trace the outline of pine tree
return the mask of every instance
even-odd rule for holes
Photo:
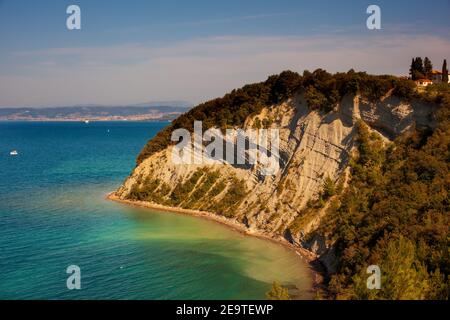
[[[382,253],[378,252],[376,256],[383,258],[380,265],[381,273],[381,290],[371,290],[367,288],[367,275],[365,267],[359,273],[352,277],[353,286],[349,291],[352,299],[375,300],[422,300],[428,297],[432,299],[441,298],[445,298],[445,284],[440,273],[435,276],[435,288],[430,288],[430,283],[428,280],[428,274],[425,267],[416,260],[414,244],[407,238],[401,236],[397,239],[389,240],[387,248],[383,248]]]
[[[326,200],[335,195],[336,193],[336,187],[334,182],[328,175],[324,182],[323,187],[323,198]]]
[[[401,235],[398,239],[390,241],[386,251],[385,256],[381,265],[382,275],[382,287],[379,298],[391,300],[420,300],[424,299],[428,289],[428,281],[427,283],[428,274],[425,267],[416,261],[415,256],[415,248],[413,243]]]
[[[416,60],[416,67],[417,77],[419,78],[423,78],[425,76],[424,73],[424,68],[423,61],[421,57],[417,57]]]
[[[443,63],[442,70],[442,82],[444,83],[448,83],[449,81],[447,63],[446,59],[445,58]]]
[[[424,71],[424,67],[423,62],[421,57],[415,57],[417,58],[413,58],[411,65],[410,72],[412,80],[417,80],[425,77]]]
[[[413,57],[412,60],[409,72],[412,80],[416,80],[415,77],[415,71],[414,73],[415,69],[414,71],[415,65],[415,60]]]
[[[425,57],[424,64],[424,74],[429,80],[432,74],[433,66],[431,60],[427,57]]]

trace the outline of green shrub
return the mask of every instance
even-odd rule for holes
[[[278,281],[274,281],[272,285],[271,290],[266,293],[266,296],[268,300],[290,300],[290,296],[288,291],[286,288],[282,287],[280,283]]]

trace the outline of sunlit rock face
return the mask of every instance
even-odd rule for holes
[[[340,181],[345,187],[348,164],[355,146],[356,122],[361,121],[380,134],[388,142],[414,126],[433,126],[432,107],[413,100],[407,103],[396,97],[388,94],[377,102],[370,102],[358,96],[352,95],[345,96],[333,111],[326,113],[309,108],[302,94],[298,94],[284,103],[265,108],[257,115],[249,116],[243,129],[256,128],[255,123],[270,123],[268,129],[279,129],[279,160],[280,168],[273,176],[261,175],[261,165],[240,166],[222,161],[213,161],[207,164],[178,165],[172,161],[172,146],[152,155],[137,166],[131,175],[116,193],[119,198],[152,202],[173,207],[206,211],[227,217],[245,225],[250,232],[254,230],[272,235],[289,236],[291,242],[301,244],[300,238],[314,230],[318,225],[324,213],[323,209],[303,217],[304,210],[310,200],[316,200],[323,188],[324,180],[330,178],[336,182]],[[299,218],[304,218],[299,228],[292,230],[291,224]],[[202,157],[198,153],[194,157]],[[232,144],[237,141],[227,141]]]

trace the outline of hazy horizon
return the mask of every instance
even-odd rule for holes
[[[136,103],[124,104],[99,104],[89,103],[85,104],[63,105],[37,105],[15,106],[4,106],[0,105],[0,109],[29,109],[63,108],[69,108],[100,107],[110,108],[117,107],[140,107],[144,108],[151,107],[171,107],[176,108],[178,107],[189,108],[193,106],[192,102],[186,101],[151,101],[147,102]]]

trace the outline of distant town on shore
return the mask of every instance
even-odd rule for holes
[[[149,106],[83,106],[61,107],[27,108],[0,108],[0,120],[21,121],[128,121],[170,121],[176,118],[185,112],[190,108],[188,104],[182,102],[173,105]]]

